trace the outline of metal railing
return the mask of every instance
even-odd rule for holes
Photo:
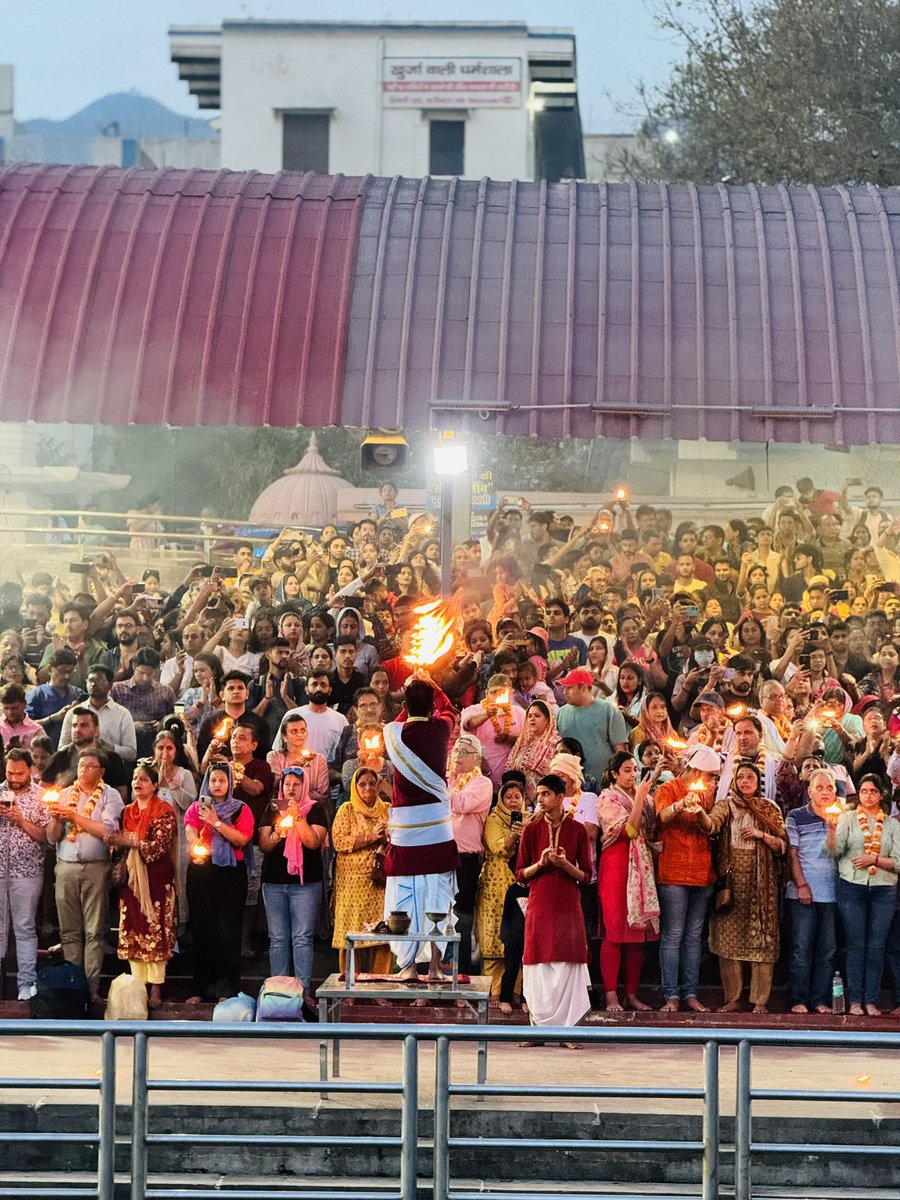
[[[222,1147],[392,1149],[399,1151],[398,1177],[378,1185],[340,1190],[324,1178],[321,1190],[310,1187],[292,1194],[343,1200],[416,1200],[424,1186],[436,1200],[474,1200],[485,1195],[485,1183],[476,1191],[454,1188],[451,1164],[454,1151],[605,1151],[646,1155],[691,1152],[699,1159],[697,1176],[702,1200],[719,1200],[721,1154],[733,1155],[734,1200],[752,1200],[752,1155],[874,1157],[897,1156],[895,1144],[838,1145],[810,1142],[753,1142],[751,1117],[753,1102],[900,1104],[900,1092],[856,1092],[752,1087],[752,1051],[762,1047],[900,1052],[900,1033],[858,1033],[732,1029],[628,1028],[523,1029],[514,1027],[369,1025],[219,1024],[204,1022],[61,1022],[0,1021],[0,1047],[9,1040],[44,1038],[100,1039],[100,1067],[96,1077],[0,1077],[0,1089],[98,1092],[96,1131],[0,1131],[0,1163],[7,1143],[97,1146],[96,1175],[87,1185],[67,1185],[30,1172],[20,1191],[29,1196],[115,1198],[117,1148],[126,1159],[130,1200],[175,1200],[180,1197],[223,1196],[262,1200],[285,1195],[285,1176],[279,1186],[228,1187],[207,1174],[188,1186],[154,1182],[148,1170],[149,1152],[155,1145],[189,1149],[200,1144]],[[485,1041],[496,1046],[527,1040],[563,1040],[589,1046],[629,1045],[703,1048],[703,1087],[629,1086],[452,1083],[451,1045]],[[503,1137],[464,1137],[451,1135],[451,1108],[454,1098],[483,1101],[495,1097],[697,1101],[703,1106],[700,1140]],[[400,1136],[320,1133],[255,1134],[239,1131],[158,1133],[150,1131],[151,1093],[203,1093],[213,1102],[226,1093],[397,1095],[400,1109]],[[150,1074],[150,1042],[173,1039],[207,1042],[273,1040],[393,1043],[401,1052],[400,1079],[386,1081],[160,1078]],[[131,1135],[116,1136],[116,1050],[122,1041],[132,1042]],[[720,1126],[720,1048],[737,1048],[734,1142],[723,1142]],[[423,1137],[419,1131],[420,1047],[434,1046],[434,1137]],[[506,1183],[501,1191],[505,1200],[558,1200],[573,1193],[517,1189]],[[431,1154],[432,1172],[420,1179],[420,1155]]]

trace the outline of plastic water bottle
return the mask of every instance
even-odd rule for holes
[[[843,981],[839,972],[834,973],[832,987],[832,1014],[841,1015],[845,1013],[845,998]]]

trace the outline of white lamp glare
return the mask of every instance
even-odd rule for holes
[[[434,471],[437,475],[442,476],[458,475],[467,471],[469,466],[467,446],[463,443],[449,442],[451,443],[434,446],[432,450]]]

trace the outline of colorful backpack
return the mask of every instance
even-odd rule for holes
[[[258,995],[256,1021],[304,1021],[303,1010],[304,990],[301,981],[291,976],[274,976],[265,980]]]

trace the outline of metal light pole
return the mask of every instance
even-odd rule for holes
[[[451,561],[453,545],[453,524],[454,480],[461,475],[467,475],[469,468],[469,449],[466,441],[458,439],[453,431],[438,434],[438,439],[432,447],[432,460],[434,472],[441,480],[441,511],[440,534],[441,564],[441,588],[444,595],[449,597],[451,590]]]

